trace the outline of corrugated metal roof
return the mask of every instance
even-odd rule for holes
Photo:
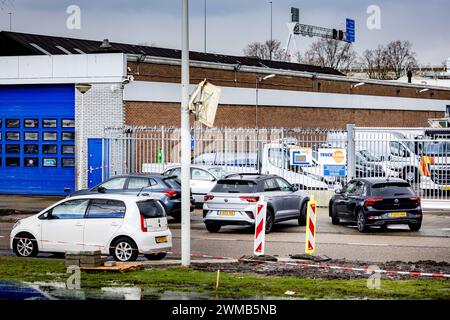
[[[0,47],[0,55],[44,55],[43,51],[37,49],[36,45],[52,55],[64,54],[60,47],[73,54],[80,54],[80,50],[85,53],[96,53],[101,52],[100,47],[102,41],[89,40],[22,33],[2,31],[0,34],[0,44],[4,41],[8,41],[10,46],[12,41],[16,49],[12,54],[11,50],[3,50],[6,46],[2,44]],[[190,59],[194,61],[219,63],[222,64],[237,65],[286,70],[299,71],[322,74],[339,75],[344,75],[335,69],[295,63],[265,60],[242,56],[234,56],[218,54],[196,52],[190,51]],[[109,52],[120,52],[128,54],[141,54],[149,56],[166,58],[181,59],[181,50],[129,44],[109,42],[112,47]]]

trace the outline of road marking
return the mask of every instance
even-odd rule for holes
[[[444,228],[440,230],[446,231],[450,231],[450,228]]]
[[[5,236],[0,236],[0,238],[5,238]]]
[[[351,245],[366,246],[391,246],[388,244],[380,244],[364,243],[347,243],[347,245]]]

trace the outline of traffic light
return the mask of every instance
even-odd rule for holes
[[[291,21],[293,22],[297,22],[298,24],[299,20],[299,8],[297,8],[291,7]]]
[[[339,30],[338,36],[338,40],[342,41],[344,38],[344,32],[341,30]]]
[[[344,32],[341,30],[333,29],[332,32],[332,37],[334,40],[338,40],[342,41],[344,38]]]
[[[333,29],[332,32],[332,38],[336,40],[337,40],[338,36],[338,32],[337,29]]]

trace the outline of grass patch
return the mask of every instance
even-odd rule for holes
[[[143,288],[152,288],[162,291],[166,290],[186,292],[208,292],[216,297],[249,298],[258,296],[289,297],[284,294],[288,289],[297,293],[292,297],[311,299],[348,299],[359,298],[382,299],[450,299],[450,280],[440,279],[381,280],[381,290],[371,290],[367,288],[365,279],[347,280],[322,280],[288,277],[272,277],[222,272],[220,290],[215,290],[216,273],[192,270],[188,268],[170,267],[171,268],[145,270],[123,273],[82,273],[81,288],[94,289],[109,286],[137,286]],[[31,282],[64,282],[68,276],[63,260],[47,259],[38,258],[34,259],[28,259],[12,257],[0,257],[0,280],[15,280]]]

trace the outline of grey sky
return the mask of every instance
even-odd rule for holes
[[[9,30],[9,12],[13,11],[13,31],[93,39],[107,38],[116,42],[139,43],[144,42],[163,47],[180,48],[180,0],[56,0],[0,0],[0,4],[6,3],[0,11],[0,29]],[[273,37],[285,44],[288,33],[285,23],[290,19],[290,6],[300,7],[300,20],[304,23],[345,29],[345,18],[350,17],[355,19],[357,24],[357,41],[354,48],[359,52],[398,39],[411,41],[421,64],[439,65],[450,56],[450,1],[444,0],[273,0]],[[268,0],[207,0],[208,52],[241,55],[246,44],[255,41],[264,41],[270,37],[270,6]],[[203,8],[204,0],[190,0],[191,50],[203,51]],[[70,30],[66,28],[66,8],[73,4],[81,6],[81,30]],[[381,30],[368,30],[366,23],[368,16],[366,10],[369,5],[378,5],[381,9]],[[313,40],[301,37],[297,41],[300,51],[304,51]]]

